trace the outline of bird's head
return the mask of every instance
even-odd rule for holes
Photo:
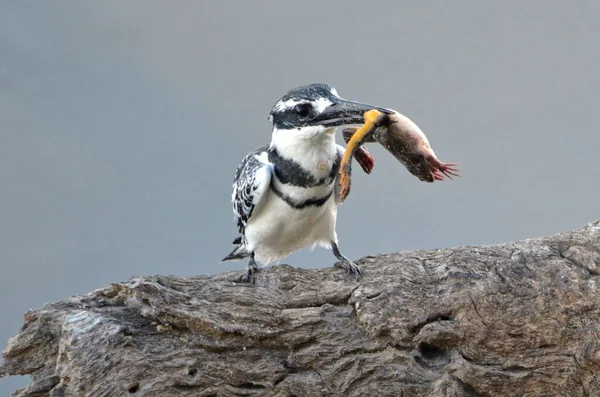
[[[274,135],[287,135],[286,139],[301,140],[311,140],[323,135],[332,136],[336,127],[344,125],[363,124],[364,120],[363,113],[371,109],[376,109],[384,113],[392,113],[390,110],[367,104],[342,99],[331,85],[318,83],[298,87],[291,90],[286,94],[274,105],[269,114],[269,118],[272,122]]]

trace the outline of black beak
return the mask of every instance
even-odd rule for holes
[[[393,114],[392,110],[358,102],[350,101],[342,99],[335,99],[333,104],[327,108],[315,118],[311,122],[311,124],[319,125],[323,125],[327,127],[331,127],[344,125],[361,124],[365,122],[363,114],[368,111],[374,109],[386,114]]]

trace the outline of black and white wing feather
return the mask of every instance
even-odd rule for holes
[[[238,230],[243,236],[247,224],[254,212],[259,209],[269,191],[273,169],[272,165],[268,160],[267,150],[269,146],[264,146],[251,152],[244,158],[236,171],[235,179],[233,185],[232,201],[234,214],[237,224]]]

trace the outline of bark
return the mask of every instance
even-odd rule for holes
[[[235,283],[241,272],[186,278],[163,276],[140,277],[61,302],[49,304],[26,313],[21,331],[7,343],[0,375],[33,374],[28,388],[15,392],[17,396],[371,396],[600,396],[600,295],[599,291],[600,225],[599,220],[580,229],[550,237],[491,246],[472,246],[371,256],[359,260],[365,275],[359,283],[335,267],[315,270],[276,266],[258,271],[255,286]]]

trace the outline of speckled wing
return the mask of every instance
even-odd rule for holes
[[[264,146],[251,152],[245,157],[237,168],[233,188],[232,199],[234,215],[237,223],[238,230],[243,236],[247,224],[251,217],[264,201],[269,191],[273,169],[272,165],[268,162],[267,153],[268,146]]]

